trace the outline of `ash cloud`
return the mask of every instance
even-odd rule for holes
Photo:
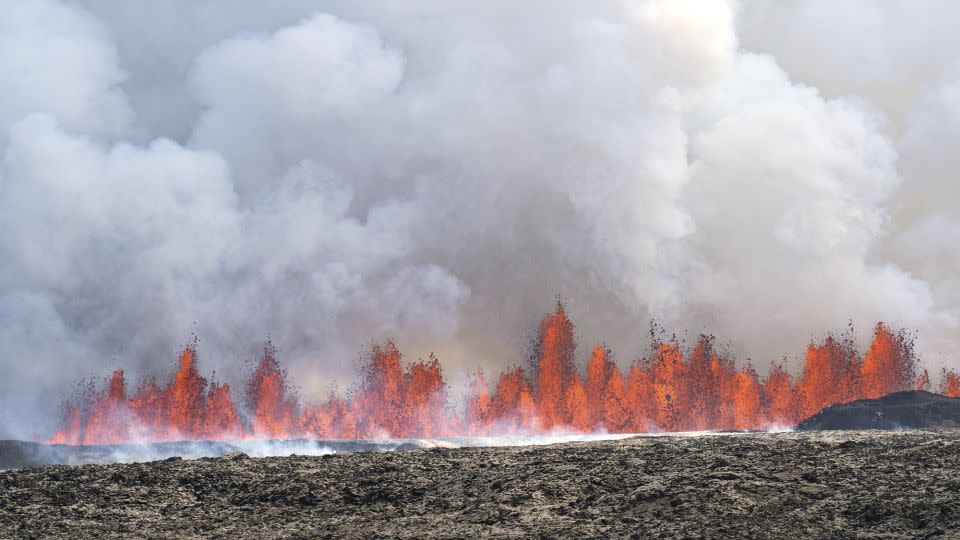
[[[864,330],[880,319],[917,329],[919,349],[930,366],[955,365],[960,321],[960,196],[953,178],[960,121],[960,55],[953,43],[960,10],[950,2],[898,2],[840,7],[828,2],[483,2],[279,2],[173,0],[150,5],[108,0],[0,0],[0,343],[4,348],[0,386],[0,436],[45,435],[73,381],[123,365],[136,377],[169,370],[178,347],[195,331],[201,335],[201,365],[229,381],[270,334],[306,398],[322,397],[331,381],[348,382],[362,346],[391,336],[411,357],[437,351],[454,381],[468,368],[497,369],[521,357],[522,342],[557,292],[565,296],[582,342],[606,341],[625,362],[643,352],[647,319],[654,315],[671,328],[715,332],[758,364],[800,353],[808,339],[853,320]]]

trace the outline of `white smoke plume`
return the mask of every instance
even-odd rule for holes
[[[930,366],[953,365],[960,340],[960,186],[952,175],[960,166],[960,86],[959,7],[955,2],[697,1],[508,2],[241,0],[130,2],[121,0],[0,0],[0,436],[49,435],[60,402],[77,379],[123,366],[135,377],[169,370],[178,348],[196,331],[200,336],[201,369],[234,382],[239,361],[252,359],[269,334],[306,399],[323,397],[332,381],[348,382],[362,346],[391,336],[410,357],[437,352],[454,381],[469,368],[498,369],[522,357],[522,343],[558,292],[564,297],[583,344],[604,341],[626,362],[643,352],[647,319],[655,316],[670,329],[714,332],[759,365],[801,352],[807,340],[853,320],[864,331],[880,319],[917,330],[919,351]]]

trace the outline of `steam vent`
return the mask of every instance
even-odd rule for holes
[[[960,538],[960,31],[960,2],[947,0],[848,2],[830,0],[372,1],[327,0],[0,0],[0,539],[253,538]]]

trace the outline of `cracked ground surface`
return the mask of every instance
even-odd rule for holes
[[[533,447],[441,449],[348,453],[314,457],[249,458],[241,455],[193,460],[170,459],[151,463],[44,467],[0,472],[0,538],[145,538],[482,537],[777,537],[781,538],[858,537],[880,538],[960,536],[960,431],[836,432],[641,437],[614,441],[585,442]]]

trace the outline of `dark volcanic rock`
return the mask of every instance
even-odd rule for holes
[[[0,469],[34,467],[57,462],[61,459],[58,448],[54,446],[31,442],[11,440],[0,440]]]
[[[622,440],[529,447],[442,449],[348,453],[316,457],[171,459],[152,463],[47,467],[0,472],[0,538],[385,538],[570,537],[927,538],[960,535],[960,431],[836,431],[796,433],[642,437]]]
[[[798,424],[798,430],[834,430],[956,428],[960,427],[960,398],[952,398],[924,391],[905,391],[893,393],[876,399],[866,399],[830,406]]]

